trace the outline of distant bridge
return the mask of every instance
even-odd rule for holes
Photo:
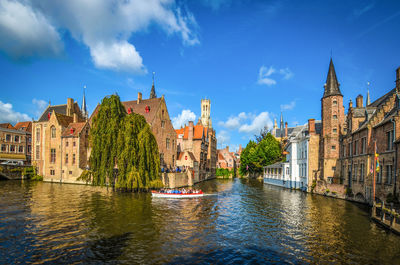
[[[0,165],[0,180],[16,180],[25,179],[25,177],[23,174],[24,168],[25,168],[30,166],[16,165]]]

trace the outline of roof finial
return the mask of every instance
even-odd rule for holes
[[[155,72],[153,72],[153,81],[150,95],[150,99],[155,98],[157,97],[155,91],[154,81],[155,77]]]
[[[85,93],[86,85],[84,85],[83,90],[83,96],[82,101],[81,110],[83,117],[87,118],[86,119],[88,118],[88,114],[86,104]]]

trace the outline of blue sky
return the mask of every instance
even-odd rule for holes
[[[85,85],[88,108],[91,112],[104,96],[117,92],[123,101],[136,99],[138,91],[149,97],[152,79],[152,71],[156,72],[156,93],[165,95],[170,116],[177,127],[191,119],[200,117],[200,99],[211,98],[211,118],[219,140],[218,147],[244,145],[265,125],[271,126],[274,118],[279,119],[281,111],[289,126],[306,123],[309,118],[320,119],[320,104],[330,59],[332,55],[347,110],[349,100],[360,94],[366,95],[367,82],[371,82],[370,88],[371,100],[376,99],[394,87],[395,69],[400,66],[400,1],[256,1],[210,0],[188,1],[158,0],[139,1],[79,0],[61,1],[39,0],[2,0],[0,4],[0,80],[1,86],[0,107],[0,123],[36,118],[50,100],[52,104],[65,104],[68,96],[81,103],[83,90]]]

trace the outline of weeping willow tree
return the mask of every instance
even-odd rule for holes
[[[135,113],[127,114],[117,94],[103,99],[96,116],[95,116],[90,134],[90,140],[92,148],[91,155],[89,160],[91,168],[90,172],[83,172],[80,179],[88,181],[89,177],[93,185],[98,185],[103,186],[107,184],[115,183],[116,189],[123,189],[140,190],[163,186],[159,179],[160,165],[158,146],[154,136],[148,124],[143,116]]]

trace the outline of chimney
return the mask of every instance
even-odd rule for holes
[[[351,99],[350,98],[349,106],[349,110],[353,108],[353,104]]]
[[[362,108],[363,106],[363,97],[361,94],[357,96],[356,101],[356,107],[358,108]]]
[[[189,127],[188,131],[189,129],[188,134],[188,140],[192,141],[191,140],[193,139],[194,133],[194,123],[193,121],[189,121],[189,122],[188,128]]]
[[[398,69],[397,67],[396,74],[396,85],[399,89],[400,87],[400,66]]]
[[[78,122],[78,115],[75,113],[73,113],[73,122],[76,123]]]
[[[140,92],[138,92],[137,103],[138,105],[142,100],[142,93]]]
[[[308,127],[309,133],[310,135],[315,134],[316,130],[315,132],[315,119],[309,119],[308,122]]]
[[[285,122],[285,137],[289,136],[288,135],[288,124],[289,123]]]
[[[72,116],[74,112],[73,110],[74,100],[71,98],[67,98],[67,111],[66,115],[68,116]]]

